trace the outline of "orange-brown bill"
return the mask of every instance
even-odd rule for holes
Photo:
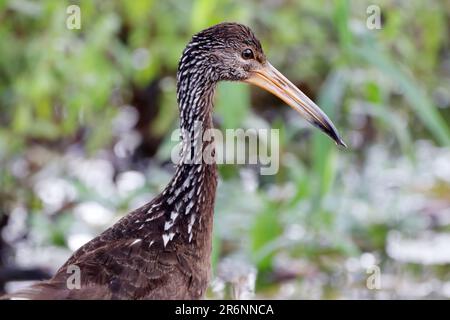
[[[245,82],[258,86],[270,92],[281,99],[304,117],[309,122],[320,129],[333,139],[337,144],[346,147],[346,145],[340,137],[337,130],[331,121],[323,111],[310,99],[300,90],[274,67],[269,62],[265,62],[264,66],[257,70],[252,71],[251,75]]]

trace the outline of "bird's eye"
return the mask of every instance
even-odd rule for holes
[[[255,58],[254,57],[253,51],[250,49],[245,49],[242,53],[242,58],[246,60],[251,59]]]

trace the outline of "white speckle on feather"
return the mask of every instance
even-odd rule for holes
[[[172,211],[170,217],[171,220],[174,221],[175,221],[175,220],[178,216],[179,215],[178,212],[174,211]]]
[[[183,188],[187,188],[190,184],[191,176],[187,176],[187,177],[184,182],[183,184]]]
[[[173,220],[169,220],[171,221],[166,221],[164,226],[164,230],[166,231],[168,230],[173,226],[174,222]]]
[[[165,248],[167,244],[168,243],[170,238],[169,239],[169,235],[165,234],[162,235],[164,246]]]
[[[191,201],[186,207],[185,215],[186,213],[186,215],[189,214],[189,213],[194,205],[194,201]]]
[[[142,239],[137,239],[131,243],[131,247],[132,246],[142,241]]]
[[[165,213],[162,211],[158,213],[151,216],[145,220],[145,222],[149,222],[158,218],[160,217]]]
[[[153,209],[159,207],[160,205],[160,203],[156,203],[154,204],[148,209],[147,213],[153,212],[152,211]],[[163,193],[164,195],[164,192]]]
[[[173,195],[171,198],[170,196],[167,200],[167,203],[170,205],[174,202],[175,198]]]
[[[162,236],[164,244],[164,247],[166,247],[167,243],[172,240],[175,234],[174,232],[170,232],[169,234],[163,234]]]
[[[194,215],[193,213],[190,218],[190,221],[188,225],[188,233],[191,234],[192,228],[194,224],[196,217],[195,213]]]

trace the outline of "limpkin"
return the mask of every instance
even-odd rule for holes
[[[40,299],[199,299],[204,296],[210,276],[210,261],[214,205],[217,181],[216,163],[201,163],[187,164],[181,160],[172,179],[162,193],[148,203],[125,216],[114,225],[76,251],[50,280],[41,282],[9,296],[13,298]],[[206,29],[194,35],[182,53],[177,72],[177,100],[179,105],[181,129],[191,133],[194,129],[194,122],[201,122],[203,131],[212,127],[213,98],[216,85],[219,81],[240,81],[256,85],[276,95],[297,111],[311,123],[325,132],[339,145],[344,145],[335,127],[319,107],[268,62],[258,40],[248,26],[235,23],[222,23]],[[73,265],[79,267],[81,287],[69,288],[67,282],[72,273],[68,268]],[[190,148],[183,148],[182,155],[193,152]],[[207,146],[203,142],[202,149]]]

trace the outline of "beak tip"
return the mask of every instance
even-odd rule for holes
[[[336,145],[341,146],[345,148],[347,148],[347,146],[345,142],[339,137],[336,139]]]
[[[331,138],[332,138],[337,146],[340,146],[344,148],[348,148],[346,144],[340,136],[337,130],[331,122],[331,121],[327,119],[327,123],[328,125],[329,126],[325,127],[322,125],[318,125],[318,123],[315,123],[315,125],[319,127],[322,130]]]

